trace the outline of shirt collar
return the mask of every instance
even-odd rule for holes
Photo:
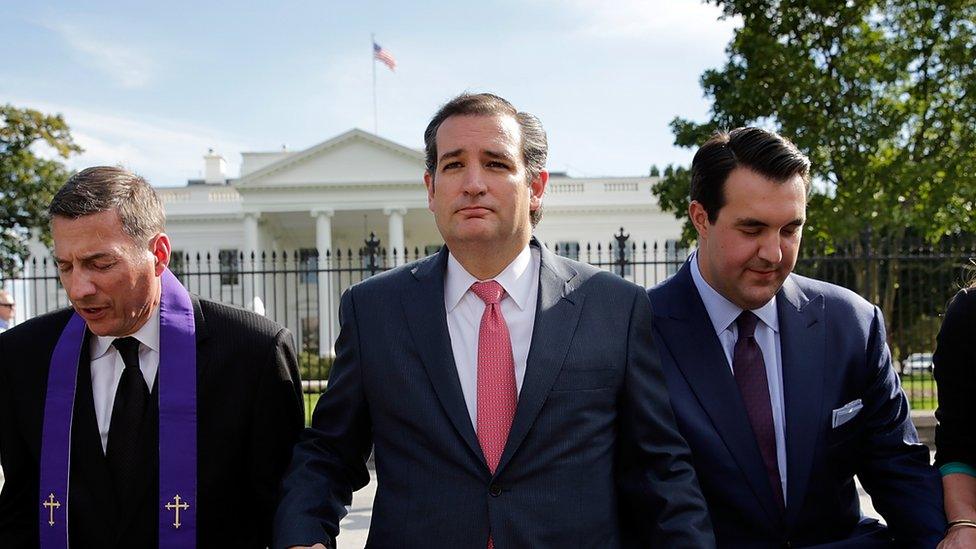
[[[500,273],[492,279],[498,282],[520,310],[524,310],[531,296],[532,286],[531,273],[532,253],[528,243],[511,263]],[[465,294],[478,279],[466,271],[453,254],[449,252],[448,262],[445,285],[445,295],[448,312],[453,311]]]
[[[743,310],[723,296],[713,288],[703,279],[698,263],[696,250],[689,259],[692,277],[695,285],[701,297],[716,334],[720,334],[731,327]],[[778,334],[778,316],[776,308],[776,295],[762,307],[751,310],[760,320]]]
[[[137,339],[144,345],[156,352],[159,353],[159,336],[160,332],[159,311],[159,307],[157,304],[151,316],[144,325],[131,336]],[[91,359],[94,360],[99,358],[106,354],[111,346],[112,342],[117,338],[113,336],[97,336],[92,340],[91,347]]]

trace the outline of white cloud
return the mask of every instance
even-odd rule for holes
[[[228,166],[228,176],[235,177],[239,174],[240,152],[253,149],[248,143],[215,130],[186,122],[107,113],[76,106],[33,101],[0,95],[0,103],[7,102],[23,107],[33,108],[49,114],[62,113],[76,142],[86,150],[81,155],[73,156],[65,162],[70,168],[77,169],[95,165],[121,165],[142,175],[156,186],[169,186],[184,185],[187,179],[201,178],[203,169],[203,156],[210,147],[226,158]],[[53,157],[53,151],[41,147],[38,152]]]
[[[718,7],[704,4],[701,0],[677,0],[659,1],[637,0],[616,0],[610,3],[603,0],[567,0],[563,5],[575,10],[582,20],[579,30],[582,34],[603,37],[666,37],[684,41],[702,38],[718,38],[727,42],[733,28],[742,24],[739,17],[716,21],[722,13]]]
[[[146,86],[152,80],[153,62],[149,56],[134,49],[131,44],[114,43],[101,36],[97,36],[72,24],[62,23],[45,23],[46,27],[60,35],[77,54],[80,60],[87,65],[104,73],[124,88],[138,88]]]

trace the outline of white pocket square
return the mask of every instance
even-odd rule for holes
[[[856,399],[837,409],[833,410],[832,415],[832,428],[836,428],[841,426],[855,417],[863,408],[862,399]]]

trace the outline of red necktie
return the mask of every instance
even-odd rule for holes
[[[477,368],[477,409],[476,432],[490,471],[495,472],[504,449],[515,412],[517,401],[514,361],[509,331],[499,304],[506,293],[499,283],[492,281],[474,283],[470,289],[486,304],[480,325],[479,334]],[[493,549],[493,539],[489,537],[487,548]]]
[[[775,434],[768,384],[764,361],[761,350],[753,335],[759,318],[750,311],[743,311],[737,319],[738,337],[734,347],[733,358],[733,371],[754,434],[761,454],[774,497],[780,509],[784,509],[782,487],[777,458]]]

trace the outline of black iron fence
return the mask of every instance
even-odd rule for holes
[[[323,257],[313,250],[251,254],[177,254],[170,267],[192,293],[257,311],[291,329],[296,336],[301,370],[309,411],[324,387],[332,362],[332,343],[338,334],[337,309],[341,292],[357,282],[395,266],[427,255],[421,250],[386,250],[373,235],[360,248],[330,251]],[[889,343],[896,368],[915,409],[935,408],[937,391],[932,376],[932,353],[942,314],[950,297],[973,276],[974,240],[946,240],[936,247],[915,242],[888,242],[871,246],[862,241],[838,248],[808,248],[797,263],[796,272],[845,286],[881,306],[886,315]],[[635,243],[623,229],[608,243],[549,246],[554,252],[610,271],[648,288],[674,274],[686,259],[689,251],[674,244]],[[24,318],[39,315],[69,305],[52,263],[45,259],[29,263],[23,276],[8,282]]]

